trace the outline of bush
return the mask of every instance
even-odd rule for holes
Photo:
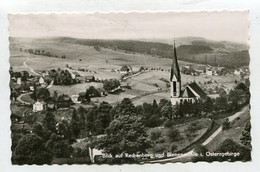
[[[173,126],[173,121],[169,119],[167,119],[164,124],[164,127],[169,128]]]
[[[222,126],[223,130],[227,130],[230,129],[231,125],[230,127],[230,122],[228,118],[225,118],[227,119],[223,122]]]
[[[178,148],[178,146],[174,144],[172,144],[170,150],[172,151],[170,152],[175,152]]]
[[[171,142],[174,142],[182,140],[182,137],[179,130],[174,128],[170,128],[167,133],[167,137],[169,138]]]
[[[156,129],[158,130],[153,130],[150,134],[150,139],[153,141],[158,141],[158,139],[162,137],[162,135],[161,130]]]

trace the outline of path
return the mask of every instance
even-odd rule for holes
[[[24,66],[30,70],[30,72],[34,73],[35,75],[39,76],[41,74],[38,73],[32,68],[25,63],[30,60],[29,59],[28,57],[23,63]]]
[[[194,153],[195,153],[194,149],[177,157],[170,158],[159,160],[149,161],[150,163],[163,162],[168,162],[172,160],[176,160],[182,158],[190,156]],[[222,128],[222,126],[220,126],[211,136],[202,143],[203,146],[205,146],[211,142],[220,132],[221,134]],[[249,105],[247,105],[238,112],[233,115],[229,117],[228,118],[230,122],[231,122],[237,118],[238,117],[245,112],[249,110]],[[143,161],[142,163],[144,163]]]
[[[31,104],[27,102],[26,102],[22,100],[21,101],[21,97],[27,94],[30,94],[28,93],[24,93],[20,95],[17,97],[17,99],[18,101],[24,104],[29,105]]]

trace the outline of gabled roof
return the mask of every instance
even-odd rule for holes
[[[125,65],[121,67],[120,71],[131,71],[132,69],[133,68],[129,65]]]
[[[170,80],[171,81],[173,80],[174,76],[176,77],[177,81],[179,81],[180,83],[181,79],[180,71],[177,58],[177,54],[175,45],[175,41],[174,43],[174,48],[173,61],[171,69]]]
[[[195,98],[196,97],[190,89],[189,87],[185,87],[181,92],[180,97],[185,98]]]
[[[95,77],[93,76],[87,76],[84,78],[89,79],[93,79]]]
[[[81,75],[77,72],[74,72],[73,70],[72,74],[74,74],[75,76],[79,76]]]
[[[207,94],[198,86],[196,82],[193,82],[193,83],[186,85],[189,87],[201,97],[205,97]]]

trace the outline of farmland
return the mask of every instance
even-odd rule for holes
[[[168,80],[169,76],[169,71],[172,61],[171,59],[161,58],[147,54],[135,53],[127,53],[123,51],[114,51],[103,47],[99,52],[91,46],[73,43],[61,42],[54,39],[14,39],[11,39],[10,50],[11,54],[10,61],[11,66],[17,71],[30,70],[22,63],[27,60],[26,64],[36,71],[40,72],[46,70],[55,69],[59,68],[64,69],[66,65],[69,65],[72,70],[77,72],[82,76],[87,76],[92,75],[99,79],[109,79],[113,78],[120,79],[122,74],[113,71],[120,69],[123,65],[131,65],[134,71],[136,71],[142,66],[145,68],[160,68],[160,70],[154,71],[147,71],[137,76],[130,78],[125,81],[132,89],[118,95],[111,95],[108,97],[96,98],[95,101],[107,101],[111,103],[120,101],[124,97],[132,98],[141,94],[154,91],[160,89],[166,89],[166,83],[160,79]],[[208,77],[205,75],[196,76],[186,75],[182,74],[182,85],[195,81],[201,85],[205,90],[218,88],[223,88],[228,92],[234,85],[235,80],[240,80],[240,77],[228,73],[226,76],[212,76]],[[86,83],[67,86],[54,86],[50,89],[51,95],[55,90],[60,94],[66,94],[70,96],[84,91],[92,85],[99,89],[103,85],[99,83]],[[154,99],[158,101],[163,98],[168,99],[170,95],[166,92],[148,95],[134,101],[135,104],[141,104],[144,102],[152,102]],[[20,50],[20,47],[22,50],[27,49],[39,49],[58,57],[51,57],[26,53]],[[180,67],[190,64],[189,62],[179,61]],[[79,67],[84,67],[88,69],[88,72],[78,71]],[[59,58],[63,55],[67,56],[66,59]],[[193,65],[198,65],[194,63]]]

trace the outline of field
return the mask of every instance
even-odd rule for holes
[[[134,71],[138,70],[141,66],[149,68],[159,68],[164,70],[162,71],[147,71],[137,76],[130,78],[125,81],[132,89],[117,95],[110,95],[106,97],[92,99],[97,102],[106,101],[110,103],[114,103],[120,101],[125,97],[131,98],[148,92],[152,92],[161,89],[166,89],[166,83],[160,79],[169,79],[170,72],[169,71],[172,61],[171,59],[161,58],[147,54],[135,53],[127,53],[123,51],[114,51],[110,49],[103,48],[99,51],[96,50],[91,46],[84,45],[73,43],[60,42],[54,39],[42,39],[38,40],[30,39],[11,39],[10,48],[11,57],[10,58],[10,63],[15,71],[19,71],[26,70],[33,74],[30,70],[30,68],[39,73],[44,70],[59,68],[64,69],[66,65],[69,65],[73,71],[77,71],[82,76],[87,76],[92,75],[99,79],[109,79],[114,78],[119,79],[123,75],[112,70],[119,70],[124,65],[131,65]],[[240,77],[229,74],[225,76],[210,76],[202,75],[194,77],[194,76],[182,74],[182,85],[195,81],[206,91],[210,89],[220,88],[221,87],[228,91],[234,86],[236,80],[240,80]],[[54,86],[50,88],[51,95],[55,90],[60,94],[66,94],[70,96],[85,91],[88,87],[92,85],[97,88],[102,88],[102,83],[86,83],[84,84],[78,84],[70,86]],[[159,101],[164,98],[169,100],[169,91],[144,96],[134,101],[134,104],[141,104],[145,102]],[[40,55],[34,55],[20,51],[20,47],[22,50],[27,49],[38,49],[42,51],[49,52],[54,56],[59,56],[57,57],[51,57]],[[78,71],[79,67],[85,67],[89,70],[88,72]],[[191,63],[180,61],[179,62],[180,67]],[[59,58],[63,55],[67,56],[66,59]]]

